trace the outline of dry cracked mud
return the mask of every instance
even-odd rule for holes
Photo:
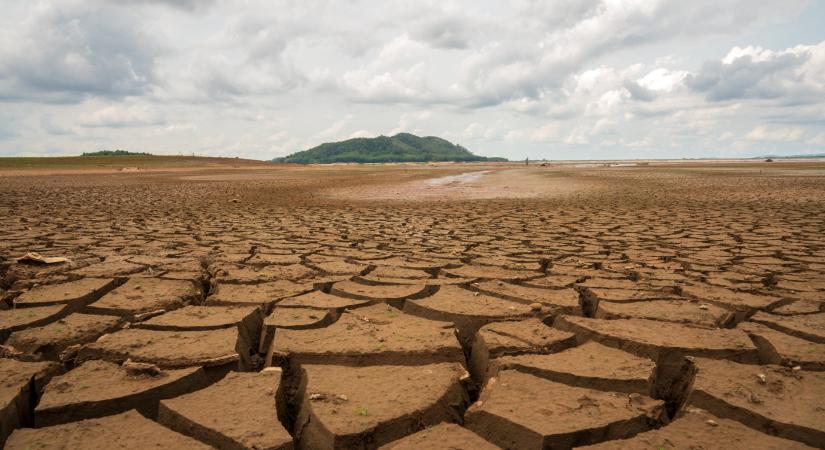
[[[199,169],[100,173],[93,169],[0,171],[0,444],[13,449],[38,448],[401,449],[730,448],[825,448],[825,164],[820,162],[742,163],[708,162],[654,163],[645,166],[487,165],[471,185],[457,189],[437,181],[482,168],[470,165],[417,165],[300,167],[225,162]],[[15,259],[29,253],[70,258],[62,263],[45,264]]]

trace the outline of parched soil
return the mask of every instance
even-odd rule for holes
[[[215,159],[169,159],[118,167],[110,159],[88,167],[77,161],[25,161],[0,169],[0,444],[10,448],[412,449],[721,448],[825,448],[825,162],[652,162],[644,165],[572,164],[293,166]],[[69,258],[53,265],[15,259],[28,253]]]

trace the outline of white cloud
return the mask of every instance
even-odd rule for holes
[[[530,134],[530,140],[536,142],[545,142],[557,140],[560,137],[563,130],[561,124],[557,123],[547,123],[534,130]]]
[[[320,141],[322,142],[326,140],[337,140],[344,136],[345,130],[350,124],[354,116],[348,115],[332,123],[329,127],[318,133],[314,136],[314,140]]]
[[[639,85],[645,88],[655,91],[661,91],[670,92],[682,86],[685,79],[689,74],[689,71],[679,70],[671,70],[664,68],[658,68],[649,72],[643,77],[636,80]]]
[[[420,128],[420,124],[430,118],[432,114],[430,111],[417,111],[419,112],[407,113],[402,114],[398,122],[397,126],[388,132],[389,135],[393,135],[398,133],[405,132],[416,134],[421,134],[425,132]]]
[[[825,145],[825,132],[820,132],[806,141],[806,143],[814,145]]]
[[[586,144],[590,143],[587,133],[583,130],[577,128],[572,130],[569,135],[565,138],[564,142],[568,144]]]
[[[433,47],[451,49],[463,49],[468,47],[470,43],[472,31],[467,22],[462,20],[454,15],[446,15],[441,17],[429,18],[424,18],[414,30],[414,37],[419,40]]]
[[[48,114],[40,117],[40,127],[42,131],[50,135],[71,135],[76,133],[70,128],[64,125],[56,122],[54,117]]]
[[[778,51],[767,50],[760,47],[735,47],[722,59],[705,63],[700,72],[687,78],[688,83],[695,91],[706,94],[708,100],[717,101],[744,99],[773,99],[785,104],[804,103],[815,101],[825,95],[825,41],[815,45],[801,45]]]
[[[102,108],[90,114],[83,115],[79,119],[79,124],[84,127],[89,127],[93,128],[100,127],[113,128],[145,126],[165,124],[167,122],[150,108],[145,106],[129,106],[125,107],[117,105]]]
[[[349,135],[346,139],[361,138],[372,138],[377,136],[377,134],[371,132],[366,130],[357,130]]]
[[[753,141],[785,142],[792,141],[799,141],[805,131],[798,127],[771,127],[760,125],[751,130],[746,136],[746,139]]]
[[[774,59],[782,53],[773,52],[773,51],[764,49],[761,47],[748,46],[743,48],[736,46],[730,50],[726,56],[721,61],[722,63],[727,65],[734,64],[738,59],[746,58],[752,63],[766,62]]]
[[[0,36],[0,99],[21,99],[52,102],[75,102],[91,96],[118,98],[129,95],[139,95],[148,91],[154,81],[154,67],[156,55],[161,50],[152,37],[142,32],[125,11],[100,5],[90,8],[81,3],[67,1],[54,3],[42,2],[32,7],[19,22],[4,26]]]
[[[820,30],[798,16],[822,11],[805,0],[749,0],[673,2],[668,0],[446,1],[405,2],[253,0],[41,0],[37,2],[5,2],[0,22],[0,101],[6,123],[0,131],[0,154],[18,150],[75,152],[130,144],[143,151],[225,154],[229,152],[266,159],[336,139],[402,132],[444,136],[483,154],[539,158],[547,151],[576,158],[639,155],[681,156],[725,152],[727,147],[760,153],[766,141],[790,153],[818,143],[825,118],[825,42],[801,42],[799,36],[823,36]],[[777,25],[793,33],[771,38],[765,25]],[[792,42],[785,48],[770,46],[770,42]]]
[[[147,5],[163,5],[175,8],[194,11],[202,10],[208,8],[214,4],[216,0],[110,0],[108,1],[114,4],[126,5],[132,7]]]

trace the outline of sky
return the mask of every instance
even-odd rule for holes
[[[695,158],[825,153],[825,0],[572,0],[454,1],[104,0],[0,1],[0,156],[51,156],[112,149],[168,154],[190,154],[270,159],[331,141],[406,132],[443,137],[481,155],[539,159]]]

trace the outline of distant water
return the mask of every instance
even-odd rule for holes
[[[472,182],[477,180],[491,171],[475,171],[462,174],[450,176],[441,177],[433,179],[427,181],[427,186],[434,187],[455,184],[463,184]]]

